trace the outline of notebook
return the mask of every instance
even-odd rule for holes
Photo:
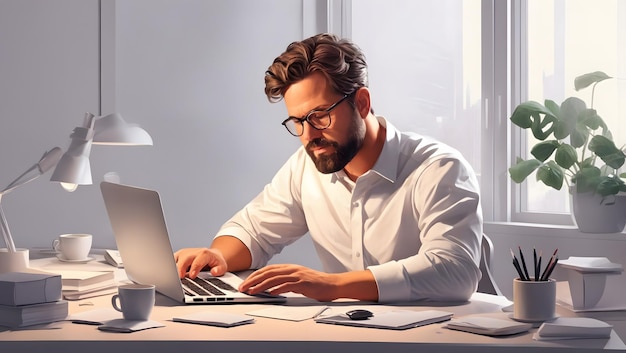
[[[273,296],[268,294],[250,295],[236,291],[242,281],[237,275],[229,272],[219,277],[214,277],[208,272],[201,272],[195,280],[179,278],[167,228],[160,196],[157,191],[103,181],[100,186],[106,208],[119,252],[129,279],[135,283],[154,284],[158,292],[179,302],[191,304],[254,303],[283,302],[287,299],[282,296]]]

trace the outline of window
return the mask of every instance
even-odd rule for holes
[[[623,63],[626,62],[626,3],[618,0],[526,0],[520,11],[526,11],[522,15],[522,46],[527,50],[521,53],[521,79],[526,90],[521,90],[521,100],[533,100],[541,102],[548,98],[560,104],[566,97],[577,96],[586,102],[588,107],[591,102],[591,89],[586,89],[579,92],[574,91],[574,77],[594,71],[602,71],[615,78],[601,83],[596,87],[593,106],[605,121],[612,132],[618,146],[623,146],[626,141],[626,126],[623,122],[626,112],[624,100],[617,97],[626,97],[626,68]],[[516,188],[519,192],[518,204],[516,208],[519,212],[513,214],[513,220],[546,220],[546,215],[552,215],[548,223],[571,223],[569,196],[565,186],[561,191],[554,190],[538,182],[532,177]],[[528,155],[528,148],[536,143],[532,135],[521,136],[517,150]]]

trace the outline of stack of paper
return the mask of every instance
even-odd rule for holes
[[[75,300],[115,293],[117,290],[117,284],[113,271],[91,271],[69,270],[54,270],[54,272],[60,274],[62,279],[62,291],[64,299]]]
[[[581,317],[569,317],[567,318],[559,318],[553,321],[543,323],[533,337],[536,340],[550,340],[592,338],[609,338],[612,331],[612,325],[596,319]]]

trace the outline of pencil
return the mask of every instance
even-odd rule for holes
[[[541,281],[544,281],[548,279],[547,276],[549,276],[548,272],[551,272],[551,268],[553,269],[554,264],[556,257],[557,251],[558,253],[558,247],[554,252],[545,268],[543,273],[540,278]]]
[[[558,257],[559,256],[555,257],[553,262],[552,263],[551,267],[548,269],[547,270],[544,280],[547,281],[549,280],[549,277],[554,269],[558,261]]]
[[[512,257],[512,261],[515,268],[520,278],[521,279],[519,280],[526,281],[526,279],[521,269],[518,261],[512,249],[510,249]]]
[[[523,254],[521,247],[522,246],[518,246],[523,271],[526,279],[529,280],[530,280],[529,274],[527,268]]]
[[[540,280],[541,269],[542,255],[542,251],[540,251],[538,259],[538,261],[536,269],[536,276],[537,280]]]
[[[538,282],[539,276],[537,269],[537,261],[538,261],[537,257],[536,248],[533,248],[533,261],[534,269],[533,267],[534,273],[534,280]]]

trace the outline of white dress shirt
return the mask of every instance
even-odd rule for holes
[[[459,152],[435,140],[415,134],[400,132],[383,118],[379,116],[378,121],[386,128],[386,141],[379,157],[373,168],[352,182],[343,171],[324,175],[318,171],[303,147],[299,148],[281,168],[262,192],[224,224],[217,234],[235,236],[248,247],[252,255],[252,268],[259,268],[287,245],[309,232],[325,271],[336,273],[357,270],[369,269],[374,276],[378,287],[379,302],[392,302],[422,300],[467,300],[475,290],[481,275],[478,267],[482,224],[478,182],[472,168]]]

